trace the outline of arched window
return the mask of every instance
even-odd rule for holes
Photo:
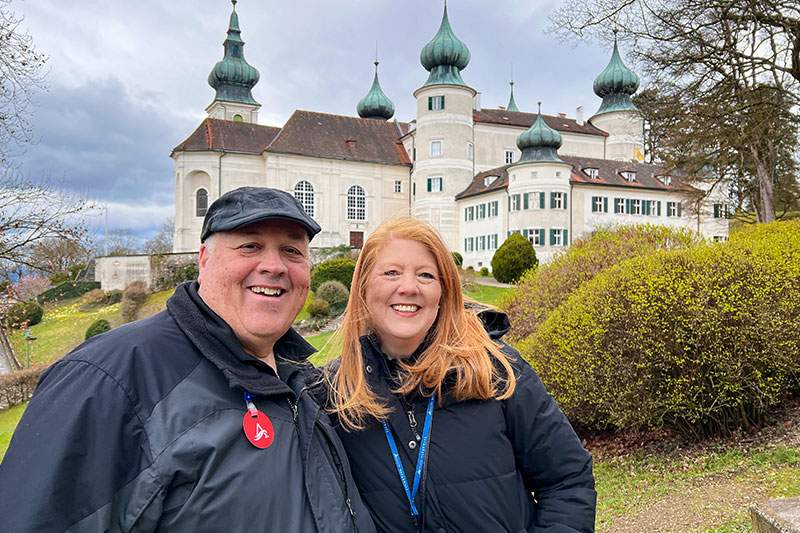
[[[366,197],[364,189],[358,185],[353,185],[348,189],[347,196],[347,219],[352,220],[366,220]]]
[[[207,211],[208,207],[208,193],[206,189],[201,188],[196,191],[196,217],[204,217]]]
[[[307,215],[313,218],[315,215],[315,202],[313,185],[307,181],[299,181],[294,188],[294,196],[299,201]]]
[[[241,114],[236,114],[232,117],[234,122],[243,122],[244,120]]]

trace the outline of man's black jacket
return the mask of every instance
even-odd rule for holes
[[[317,379],[317,371],[304,359],[314,350],[292,329],[275,345],[280,380],[268,366],[244,352],[229,327],[201,301],[193,284],[179,286],[166,311],[91,339],[46,371],[18,427],[0,470],[0,530],[12,532],[176,531],[181,532],[318,532],[375,531],[354,485],[343,449],[326,415],[308,391],[308,384]],[[270,418],[275,429],[272,446],[259,450],[246,440],[242,428],[245,388],[253,395],[256,406]]]
[[[427,466],[420,490],[415,502],[422,515],[416,526],[411,519],[408,504],[382,426],[374,421],[362,431],[349,432],[337,426],[348,454],[356,483],[379,531],[395,533],[422,531],[440,533],[470,532],[555,533],[589,532],[594,530],[596,496],[590,455],[583,447],[570,425],[531,367],[510,347],[503,345],[502,350],[512,356],[517,379],[516,392],[507,400],[456,402],[447,395],[434,411]],[[367,378],[371,388],[394,409],[388,420],[411,486],[419,450],[416,435],[422,433],[427,400],[417,393],[401,399],[391,392],[394,370],[373,336],[367,336],[361,339]],[[508,319],[503,314],[488,310],[479,314],[491,336],[498,340],[508,329]],[[416,434],[411,426],[408,410],[413,410]]]

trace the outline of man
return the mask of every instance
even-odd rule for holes
[[[321,230],[291,195],[274,189],[245,187],[226,193],[210,206],[202,227],[198,282],[179,286],[162,313],[90,339],[45,372],[15,434],[0,471],[0,529],[11,532],[44,531],[311,532],[374,531],[374,527],[355,488],[341,444],[311,392],[318,380],[317,372],[305,359],[315,350],[290,327],[307,296],[309,281],[309,240]]]

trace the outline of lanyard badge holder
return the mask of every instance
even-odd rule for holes
[[[270,446],[273,442],[275,436],[273,426],[270,419],[262,412],[256,408],[251,395],[246,390],[244,393],[244,399],[247,410],[243,418],[243,430],[248,441],[257,448],[264,449]]]
[[[419,489],[422,474],[425,464],[425,459],[428,449],[430,437],[434,406],[434,395],[432,395],[428,402],[420,447],[415,470],[413,484],[410,488],[394,437],[393,437],[388,423],[384,420],[382,424],[395,464],[397,472],[409,502],[411,515],[415,520],[419,517],[419,512],[414,501]]]

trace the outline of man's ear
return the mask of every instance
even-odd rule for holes
[[[201,282],[206,264],[209,258],[210,252],[209,247],[205,243],[201,243],[199,250],[198,263],[198,282]]]

